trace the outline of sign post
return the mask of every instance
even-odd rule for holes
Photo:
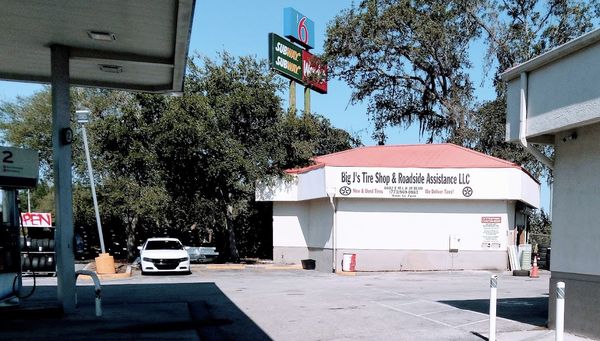
[[[290,80],[289,83],[289,104],[291,112],[294,112],[295,114],[296,108],[296,84],[294,80]]]

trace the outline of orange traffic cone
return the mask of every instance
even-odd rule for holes
[[[533,261],[533,267],[530,273],[530,278],[539,278],[537,259],[537,255],[535,255]]]

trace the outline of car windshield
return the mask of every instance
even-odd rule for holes
[[[183,247],[180,242],[171,240],[157,240],[153,241],[148,241],[148,242],[145,248],[147,250],[179,250],[183,249]]]

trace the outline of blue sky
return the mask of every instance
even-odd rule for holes
[[[204,56],[215,58],[220,51],[226,51],[235,56],[244,56],[249,55],[266,59],[268,55],[268,33],[272,32],[282,35],[283,27],[283,7],[293,7],[315,22],[315,53],[322,53],[326,26],[342,9],[349,7],[352,1],[293,0],[260,0],[256,1],[236,0],[226,1],[197,1],[194,18],[190,48],[190,54],[197,52]],[[329,118],[336,127],[344,129],[360,137],[364,145],[371,145],[375,143],[371,138],[373,127],[366,114],[366,104],[349,105],[351,91],[343,82],[331,80],[328,85],[328,94],[324,95],[311,92],[311,107],[312,111]],[[489,79],[481,86],[485,49],[481,43],[475,43],[469,50],[473,64],[471,74],[477,99],[481,101],[494,98],[493,85]],[[0,81],[0,101],[12,101],[18,96],[27,96],[42,88],[42,85]],[[420,144],[426,140],[419,138],[417,125],[407,129],[395,128],[388,130],[388,144]],[[303,87],[297,86],[298,109],[303,109]],[[545,187],[542,194],[544,206],[548,207],[548,191]],[[281,95],[287,105],[287,92]]]

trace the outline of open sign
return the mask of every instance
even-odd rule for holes
[[[21,213],[22,225],[25,227],[52,227],[52,219],[50,213],[43,213],[30,212],[26,213]]]

